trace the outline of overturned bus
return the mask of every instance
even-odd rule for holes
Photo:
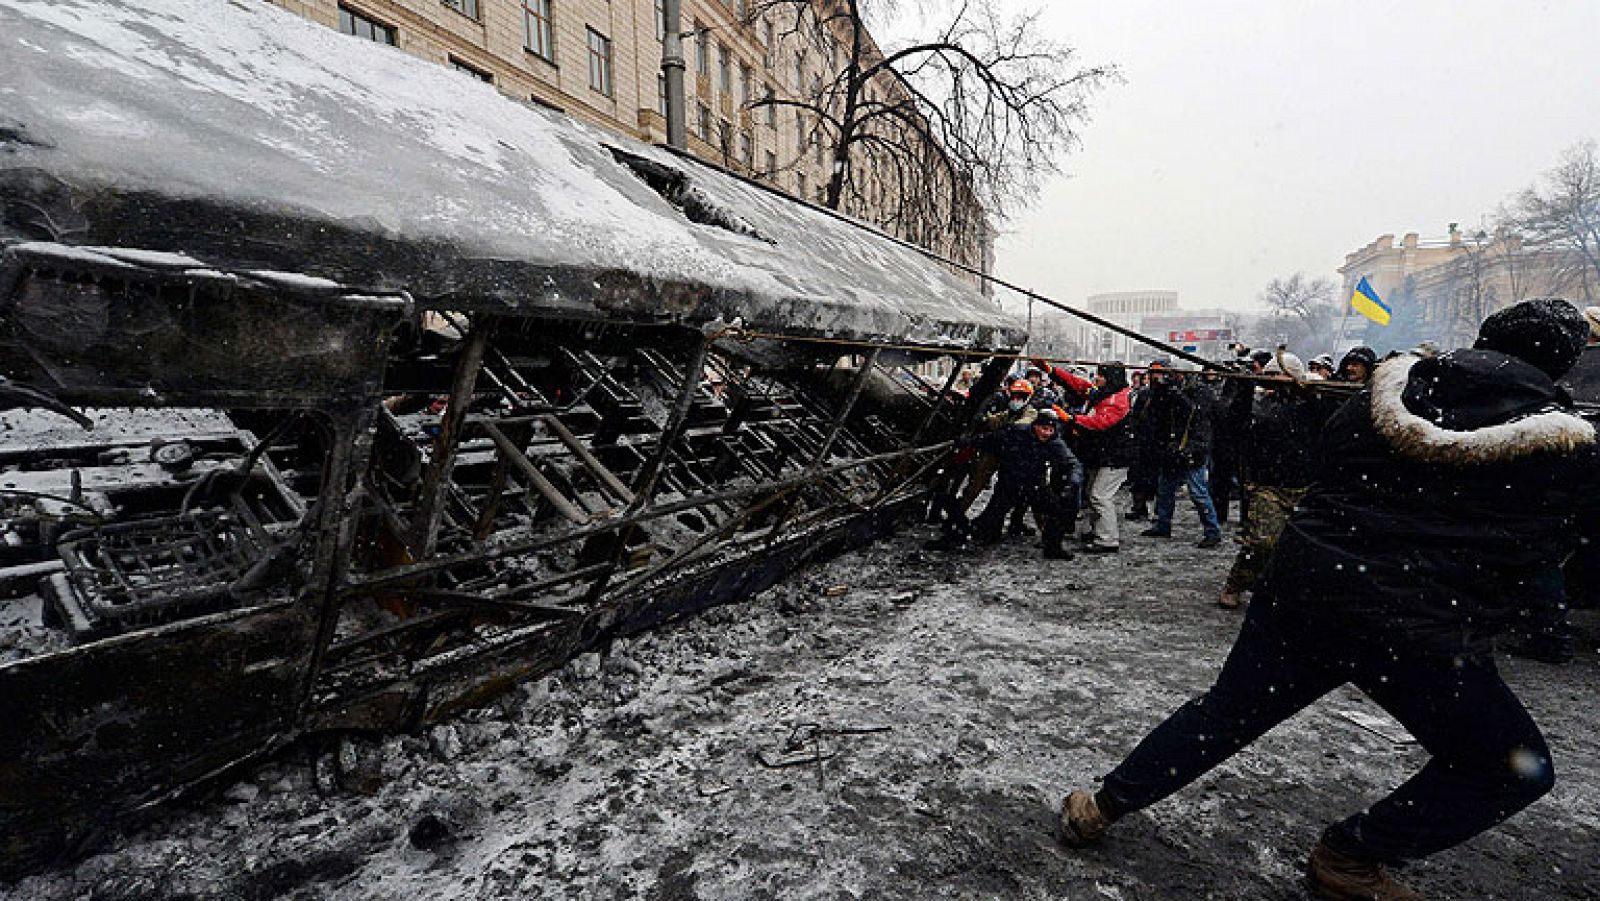
[[[586,128],[391,48],[350,40],[271,7],[194,0],[0,1],[0,300],[0,721],[0,874],[9,878],[85,848],[110,826],[318,730],[410,730],[477,702],[600,641],[758,591],[811,560],[872,539],[920,497],[919,478],[977,406],[952,391],[957,365],[939,385],[923,381],[919,364],[945,357],[982,360],[1017,349],[1026,336],[968,283],[892,239],[704,164]],[[989,358],[971,396],[987,397],[1008,364]]]

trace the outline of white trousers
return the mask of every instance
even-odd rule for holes
[[[1129,469],[1125,467],[1102,467],[1091,470],[1088,485],[1088,524],[1095,544],[1114,548],[1120,545],[1120,528],[1115,503],[1116,495],[1126,481]]]

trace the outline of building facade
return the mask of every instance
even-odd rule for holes
[[[553,109],[649,143],[666,142],[666,83],[661,71],[664,30],[663,0],[271,0],[274,4],[352,36],[391,45],[457,70],[465,78],[488,83],[509,97]],[[686,64],[686,121],[690,153],[813,203],[821,201],[833,166],[833,149],[815,116],[770,100],[815,97],[838,70],[844,37],[755,16],[747,0],[683,0],[681,26]],[[842,203],[841,210],[981,271],[991,271],[993,232],[971,191],[950,191],[962,200],[929,216],[906,217],[890,179],[866,172],[868,188]],[[885,73],[868,88],[886,96],[906,91],[901,81]]]
[[[1143,327],[1145,318],[1171,314],[1179,309],[1178,292],[1167,290],[1140,290],[1091,295],[1086,302],[1088,312],[1126,328],[1147,334]],[[1114,359],[1128,362],[1149,355],[1147,346],[1127,337],[1082,321],[1076,339],[1083,352],[1094,358],[1104,360]]]
[[[1347,312],[1345,345],[1364,343],[1383,349],[1404,349],[1426,339],[1447,348],[1471,344],[1483,319],[1495,311],[1533,296],[1563,296],[1578,300],[1594,293],[1587,269],[1562,251],[1527,247],[1515,235],[1467,234],[1453,227],[1445,239],[1427,240],[1408,232],[1397,246],[1391,233],[1350,254],[1338,270],[1344,283],[1339,298],[1342,313],[1363,276],[1393,312],[1390,326],[1381,326]]]

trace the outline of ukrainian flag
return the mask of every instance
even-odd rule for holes
[[[1351,306],[1368,319],[1381,325],[1386,325],[1390,324],[1392,312],[1391,308],[1383,302],[1364,276],[1359,282],[1351,298]]]

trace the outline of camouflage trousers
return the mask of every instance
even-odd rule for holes
[[[1307,492],[1303,489],[1288,489],[1247,483],[1245,487],[1249,514],[1241,541],[1242,546],[1227,577],[1225,591],[1232,593],[1250,590],[1270,559],[1281,535],[1296,506]]]

